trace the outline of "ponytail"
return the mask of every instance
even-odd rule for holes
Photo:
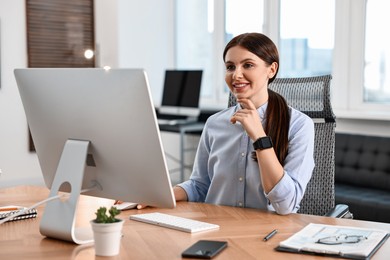
[[[278,159],[282,166],[284,165],[284,161],[288,153],[288,135],[290,119],[290,115],[289,108],[285,99],[279,94],[269,89],[268,90],[268,96],[269,94],[268,104],[266,112],[266,123],[264,131],[267,135],[271,137],[273,144],[274,149]],[[257,160],[256,154],[255,151],[252,155],[253,160]]]

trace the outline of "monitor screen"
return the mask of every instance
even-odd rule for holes
[[[35,146],[45,183],[52,190],[55,181],[59,182],[61,191],[72,192],[90,188],[97,184],[97,187],[85,193],[87,195],[140,203],[158,207],[173,208],[175,204],[170,178],[164,154],[154,106],[152,100],[146,73],[141,69],[115,69],[107,70],[95,68],[30,68],[15,70],[15,75],[27,120]],[[77,170],[79,160],[82,170]],[[80,179],[80,188],[78,183],[76,179]]]
[[[167,114],[189,116],[198,116],[200,111],[199,106],[200,91],[201,91],[202,76],[203,70],[166,70],[165,75],[161,105],[159,109],[159,113],[163,114]]]

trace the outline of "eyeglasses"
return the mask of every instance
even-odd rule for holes
[[[340,234],[340,235],[321,238],[316,241],[316,243],[330,245],[337,245],[347,243],[357,243],[363,240],[366,240],[367,238],[366,236],[358,235],[352,235]]]

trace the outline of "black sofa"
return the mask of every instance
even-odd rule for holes
[[[355,219],[390,223],[390,137],[369,136],[353,134],[340,133],[336,133],[335,154],[335,182],[336,204],[347,204]]]

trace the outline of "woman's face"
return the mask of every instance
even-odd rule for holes
[[[227,51],[225,58],[225,65],[226,69],[225,80],[232,93],[238,98],[246,98],[251,100],[257,108],[262,105],[268,100],[268,94],[267,90],[269,78],[272,78],[276,73],[278,64],[275,62],[269,66],[255,54],[240,46],[234,46]]]

